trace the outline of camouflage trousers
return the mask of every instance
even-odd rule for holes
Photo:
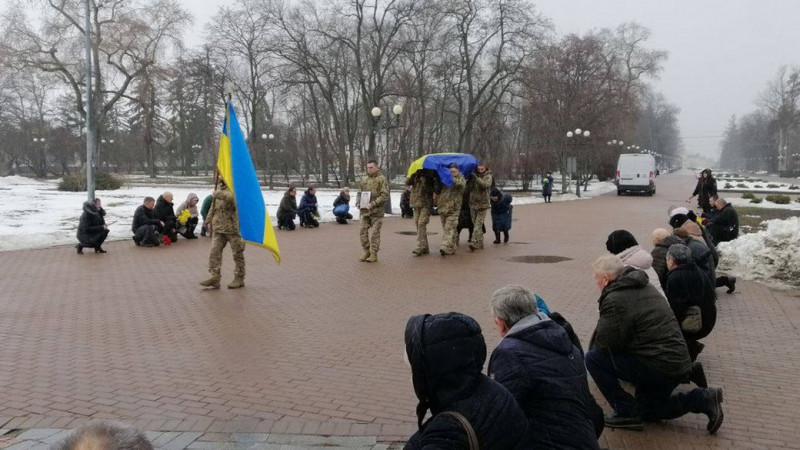
[[[226,245],[230,242],[235,264],[234,275],[243,278],[245,275],[245,262],[244,255],[245,243],[239,234],[230,234],[214,232],[212,246],[209,257],[209,271],[213,277],[220,277],[220,271],[222,263],[222,252]]]
[[[487,212],[487,209],[470,209],[472,222],[473,222],[473,231],[472,238],[470,242],[474,246],[478,248],[483,248],[483,244],[484,236],[483,229]]]
[[[430,220],[430,212],[429,208],[423,207],[423,208],[414,208],[414,219],[417,232],[417,241],[415,250],[424,251],[429,251],[429,246],[427,236],[427,225]]]
[[[379,251],[381,242],[380,233],[382,225],[382,221],[383,217],[377,217],[369,215],[362,215],[360,221],[360,237],[361,245],[364,250],[368,250],[375,254]]]
[[[440,250],[443,250],[447,254],[451,254],[455,253],[457,236],[458,212],[450,214],[440,214],[443,230],[443,236]]]

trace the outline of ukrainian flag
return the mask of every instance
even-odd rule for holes
[[[473,155],[460,153],[436,153],[425,155],[414,161],[409,168],[407,174],[407,178],[409,178],[418,171],[424,169],[436,171],[442,183],[449,187],[451,186],[453,181],[449,168],[453,164],[457,165],[461,173],[467,178],[477,167],[478,161]]]
[[[234,194],[236,200],[240,231],[243,240],[262,246],[270,250],[277,262],[281,261],[280,252],[273,227],[267,211],[254,166],[232,104],[228,101],[226,118],[220,139],[218,162],[218,170],[221,177]]]

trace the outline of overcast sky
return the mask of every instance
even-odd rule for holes
[[[649,47],[667,51],[670,55],[660,79],[654,83],[670,102],[681,108],[680,125],[687,153],[717,154],[720,137],[731,115],[741,116],[755,110],[757,97],[781,65],[800,65],[800,27],[796,24],[800,15],[800,0],[538,0],[536,4],[539,12],[552,19],[559,33],[583,33],[594,28],[614,27],[625,22],[635,21],[652,31]],[[195,17],[195,26],[186,35],[189,45],[202,43],[203,26],[226,0],[180,0]]]

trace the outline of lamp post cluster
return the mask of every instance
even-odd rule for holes
[[[577,138],[582,137],[587,139],[591,136],[591,132],[588,130],[583,130],[580,128],[576,128],[573,133],[572,129],[566,133],[566,135],[569,141],[573,141],[573,137],[577,139],[574,140],[577,146],[576,149],[576,157],[571,161],[573,162],[568,162],[568,171],[573,174],[576,178],[576,195],[580,198],[580,186],[581,182],[580,177],[578,174],[578,166],[577,155],[578,151],[581,141]]]
[[[373,118],[373,128],[372,132],[376,137],[381,124],[386,133],[385,159],[386,163],[386,178],[390,184],[392,177],[391,152],[390,147],[390,130],[400,127],[400,117],[404,110],[403,106],[399,104],[395,104],[392,109],[393,117],[389,117],[387,114],[381,123],[383,112],[380,107],[376,106],[372,108],[370,112]],[[385,213],[392,214],[391,196],[390,195],[385,204]]]

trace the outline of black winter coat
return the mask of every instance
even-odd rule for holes
[[[716,279],[716,274],[715,270],[716,266],[714,258],[716,251],[709,248],[709,246],[697,239],[690,237],[684,241],[684,245],[688,246],[692,253],[692,259],[713,284]]]
[[[159,196],[153,210],[155,218],[156,218],[164,223],[166,229],[174,228],[176,224],[177,220],[174,210],[174,204],[165,200],[163,196]]]
[[[666,292],[667,275],[669,271],[666,264],[666,257],[669,247],[676,244],[685,244],[685,241],[679,237],[675,236],[669,236],[661,242],[655,245],[651,253],[653,259],[652,266],[658,276],[660,285],[663,291]]]
[[[528,419],[531,432],[528,448],[567,449],[598,449],[592,414],[596,405],[589,389],[583,355],[573,344],[564,328],[540,313],[526,318],[514,325],[492,353],[488,368],[489,375],[508,389],[520,405]]]
[[[133,220],[132,225],[132,232],[135,233],[143,225],[155,225],[156,227],[160,227],[160,221],[156,218],[154,214],[154,210],[148,209],[144,205],[140,205],[135,211]]]
[[[733,240],[737,238],[739,234],[739,225],[738,214],[731,204],[727,204],[722,209],[715,212],[709,220],[706,228],[714,243],[725,242]]]
[[[526,442],[528,431],[528,421],[513,396],[500,384],[481,373],[486,356],[486,348],[480,327],[471,317],[458,313],[434,315],[419,315],[409,319],[405,332],[406,351],[412,370],[412,376],[415,393],[419,401],[417,412],[419,431],[412,435],[404,448],[410,450],[467,449],[467,433],[456,420],[440,412],[455,411],[466,417],[475,431],[482,449],[514,450],[531,448]],[[429,408],[433,417],[424,423],[422,422]]]
[[[81,242],[91,242],[95,236],[102,234],[105,229],[105,222],[104,217],[106,213],[104,209],[98,209],[93,202],[89,201],[83,203],[83,212],[80,218],[77,234],[77,239]]]
[[[713,330],[716,321],[717,311],[715,303],[716,299],[714,284],[703,273],[694,262],[679,266],[669,272],[665,292],[669,303],[679,323],[683,321],[686,315],[686,311],[689,306],[697,306],[701,307],[702,329],[696,333],[684,333],[687,338],[698,340],[706,336]]]
[[[349,205],[350,199],[350,197],[340,193],[334,201],[333,203],[333,207],[335,208],[340,205],[345,204]]]
[[[710,198],[717,195],[717,185],[716,180],[710,176],[707,178],[700,178],[692,195],[694,196],[698,196],[698,205],[704,210],[710,209]]]
[[[604,288],[599,299],[599,319],[590,344],[590,349],[605,351],[613,354],[621,353],[634,355],[645,365],[668,376],[675,377],[684,376],[690,372],[691,364],[688,349],[678,322],[673,312],[664,298],[649,281],[644,271],[627,266],[620,275]]]
[[[493,231],[498,232],[510,231],[512,224],[512,217],[513,207],[511,204],[513,199],[510,194],[506,194],[496,188],[492,190],[491,197],[500,197],[500,200],[491,202],[491,211]]]

